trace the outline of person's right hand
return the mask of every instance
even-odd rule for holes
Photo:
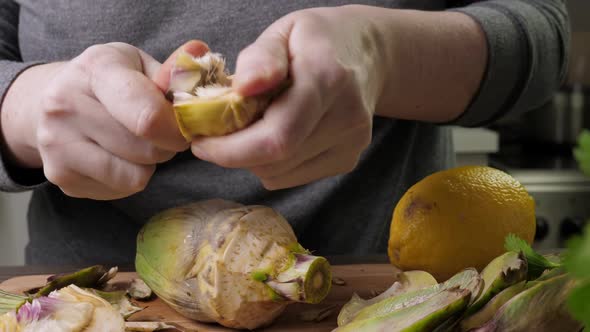
[[[153,174],[157,164],[171,159],[176,153],[187,149],[189,145],[180,133],[175,121],[171,103],[165,98],[164,87],[167,83],[167,78],[162,76],[162,64],[135,47],[120,42],[102,45],[92,46],[70,61],[63,63],[55,69],[54,75],[39,93],[38,112],[32,112],[36,126],[32,144],[36,150],[46,178],[69,196],[102,200],[123,198],[143,190]],[[191,53],[205,53],[207,48],[206,44],[192,42]],[[3,130],[10,147],[10,129],[3,123]],[[11,106],[12,113],[16,106]]]

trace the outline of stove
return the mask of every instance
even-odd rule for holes
[[[490,166],[504,170],[522,183],[535,201],[537,229],[534,247],[540,250],[563,248],[572,236],[580,234],[590,218],[590,178],[579,171],[577,164],[571,153],[571,146],[560,146],[536,143],[528,146],[525,144],[518,147],[504,148],[501,153],[491,157]]]

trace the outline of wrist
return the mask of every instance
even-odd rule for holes
[[[375,21],[382,42],[383,56],[381,71],[386,77],[376,111],[377,115],[402,119],[432,122],[446,122],[456,118],[466,110],[482,81],[487,61],[487,48],[486,37],[480,26],[470,17],[462,13],[443,11],[432,12],[427,11],[391,9],[379,11],[379,19]]]
[[[58,63],[31,66],[19,75],[10,86],[0,107],[0,125],[2,137],[2,152],[6,161],[18,168],[42,168],[42,163],[37,146],[37,125],[39,117],[41,93],[54,75],[55,70],[62,66]]]

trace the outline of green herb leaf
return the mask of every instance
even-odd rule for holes
[[[583,236],[577,236],[568,241],[566,254],[564,260],[564,265],[566,269],[580,284],[577,288],[573,289],[568,300],[568,306],[572,315],[585,324],[587,330],[590,329],[590,301],[587,300],[590,298],[590,224],[585,229]]]
[[[550,269],[562,266],[558,263],[552,262],[532,249],[532,247],[525,241],[514,234],[509,234],[505,240],[505,249],[509,251],[521,252],[525,255],[528,265],[528,273],[527,280],[533,280],[539,277],[545,270]]]
[[[564,263],[569,273],[570,273],[577,278],[586,278],[590,279],[590,224],[585,228],[584,237],[579,236],[575,237],[568,241],[567,245],[568,249],[564,259]]]
[[[587,175],[590,176],[590,131],[586,129],[581,132],[578,138],[577,146],[573,150],[573,154],[578,163],[580,170]]]
[[[573,289],[568,299],[567,303],[571,313],[576,319],[585,324],[586,328],[590,328],[590,301],[587,300],[590,299],[590,282],[587,282]]]

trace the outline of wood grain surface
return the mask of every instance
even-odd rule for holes
[[[257,331],[272,332],[330,332],[337,326],[336,321],[339,310],[350,298],[354,292],[365,298],[372,297],[388,288],[395,280],[397,270],[389,264],[351,264],[349,265],[336,265],[332,267],[334,277],[342,279],[345,283],[344,285],[334,285],[328,297],[320,304],[315,305],[301,304],[292,304],[287,309],[271,326]],[[178,314],[158,298],[145,302],[135,302],[146,309],[133,315],[129,320],[134,321],[163,321],[176,326],[183,331],[216,332],[225,332],[236,331],[214,324],[202,324],[186,318]],[[0,289],[15,292],[20,292],[43,284],[49,275],[30,275],[28,276],[20,276],[9,279],[0,284]],[[332,313],[321,322],[305,322],[298,316],[303,312],[327,307],[333,307]],[[112,282],[124,282],[137,277],[134,272],[120,272]]]

